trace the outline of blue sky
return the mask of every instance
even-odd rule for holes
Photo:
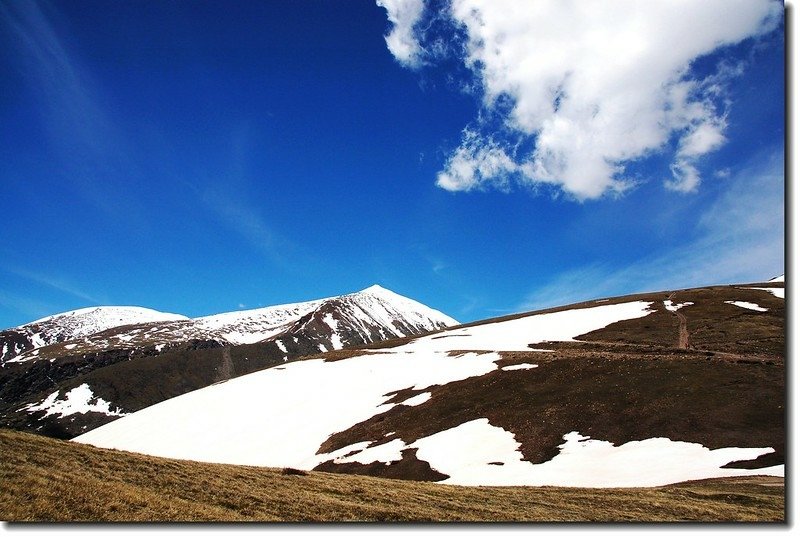
[[[586,299],[642,291],[769,279],[784,272],[784,45],[782,4],[765,0],[697,2],[679,11],[668,3],[577,3],[578,14],[564,2],[539,2],[535,11],[518,2],[388,0],[356,2],[292,1],[84,1],[13,1],[0,4],[0,174],[4,223],[0,227],[0,327],[15,326],[49,314],[94,305],[137,305],[194,316],[337,295],[379,284],[466,321]]]

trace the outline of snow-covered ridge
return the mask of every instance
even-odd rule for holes
[[[350,297],[363,308],[375,312],[386,313],[390,315],[401,315],[410,322],[425,323],[432,321],[448,326],[456,326],[459,322],[439,311],[401,295],[377,285],[372,286],[352,295],[344,295]]]
[[[23,327],[55,323],[68,328],[75,337],[79,337],[114,327],[130,324],[180,320],[188,320],[189,318],[182,315],[162,312],[151,309],[135,306],[99,306],[79,309],[45,317],[23,325]]]
[[[345,332],[365,343],[387,338],[411,335],[455,325],[457,321],[432,308],[378,286],[378,284],[354,293],[308,301],[212,315],[195,318],[138,307],[105,306],[80,309],[46,317],[19,327],[0,332],[0,362],[21,362],[39,359],[38,348],[58,343],[70,343],[64,350],[87,353],[117,347],[131,348],[137,345],[151,345],[161,349],[169,345],[194,339],[216,341],[222,344],[251,344],[275,337],[287,332],[304,317],[327,305],[335,303],[329,310],[341,318],[334,318],[329,312],[325,318],[327,335],[317,336],[329,338],[316,344],[321,351],[342,348],[345,344],[342,339]],[[131,328],[108,334],[104,331],[127,326]]]
[[[134,306],[98,306],[79,309],[41,318],[26,324],[0,332],[0,362],[9,361],[26,353],[35,358],[36,349],[52,344],[79,340],[107,330],[123,326],[188,321],[188,317],[172,313],[166,313],[146,308]]]
[[[408,335],[397,327],[396,323],[413,326],[420,332],[459,324],[456,320],[423,304],[376,285],[363,290],[353,293],[310,301],[220,314],[193,319],[196,325],[206,330],[218,332],[224,340],[234,344],[253,343],[264,340],[281,333],[298,320],[332,301],[338,301],[340,311],[349,313],[349,320],[355,324],[360,325],[368,332],[370,326],[378,325],[386,329],[390,336],[397,337]],[[337,336],[338,322],[328,314],[324,320],[331,328],[333,337],[332,348],[343,348]]]
[[[246,344],[258,342],[281,332],[289,325],[317,308],[329,298],[311,301],[282,305],[271,306],[262,308],[224,313],[201,317],[193,319],[195,325],[199,328],[217,333],[221,338],[230,343],[237,344]]]

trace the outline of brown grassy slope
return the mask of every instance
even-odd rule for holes
[[[276,469],[207,464],[150,457],[81,445],[14,431],[0,430],[0,483],[0,519],[7,521],[498,521],[784,521],[784,480],[772,478],[741,478],[703,481],[648,489],[597,489],[505,487],[461,487],[312,472],[307,475],[287,475]]]
[[[641,318],[618,322],[601,329],[582,335],[578,339],[592,341],[618,342],[660,345],[670,347],[677,345],[677,317],[664,308],[662,300],[671,299],[673,303],[693,302],[679,310],[686,317],[690,348],[729,353],[783,355],[785,344],[785,300],[762,290],[736,286],[719,286],[686,290],[659,294],[641,295],[641,299],[654,301],[653,307],[657,312]],[[765,312],[755,312],[725,302],[738,301],[755,303],[769,310]]]
[[[430,388],[431,398],[420,406],[398,406],[332,436],[322,445],[320,452],[328,452],[365,440],[401,438],[408,443],[483,416],[492,424],[514,433],[525,459],[534,463],[542,463],[557,455],[564,434],[574,431],[619,445],[629,441],[665,436],[673,440],[700,443],[712,449],[724,447],[773,447],[777,452],[737,467],[761,467],[782,463],[784,459],[784,371],[781,363],[744,363],[688,353],[653,352],[646,355],[582,349],[563,349],[556,353],[509,353],[518,361],[537,363],[538,368],[525,371],[494,371],[485,375]],[[319,468],[328,471],[337,471],[336,464]],[[359,471],[354,467],[341,470]]]

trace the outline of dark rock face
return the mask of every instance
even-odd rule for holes
[[[0,363],[4,362],[8,359],[13,357],[25,351],[32,350],[34,347],[31,337],[31,333],[25,330],[19,329],[10,329],[8,330],[0,331]]]

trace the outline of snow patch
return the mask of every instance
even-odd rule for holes
[[[536,368],[538,367],[538,364],[521,363],[523,364],[510,365],[502,367],[501,366],[501,370],[505,371],[520,370],[526,370]]]
[[[430,400],[431,396],[431,392],[424,392],[417,395],[411,397],[399,403],[399,405],[413,406],[417,406],[422,404]]]
[[[235,345],[248,344],[256,343],[275,333],[281,331],[279,330],[275,332],[269,331],[265,334],[257,331],[252,332],[242,331],[230,331],[221,333],[221,335],[226,341]]]
[[[282,352],[286,353],[288,352],[287,349],[284,344],[281,340],[276,340],[275,342],[278,347]]]
[[[759,288],[756,287],[748,289],[754,289],[766,291],[771,293],[778,298],[785,299],[785,288],[780,287],[768,288]]]
[[[756,304],[750,302],[738,301],[725,301],[725,303],[734,305],[743,308],[751,310],[761,312],[765,312],[769,310],[760,306]]]
[[[66,344],[65,343],[64,348],[68,350],[72,350],[76,348],[77,346],[77,344],[72,343],[70,344]]]
[[[366,447],[361,443],[352,445],[337,451],[360,450],[356,453],[348,456],[335,458],[334,462],[340,464],[353,462],[363,464],[369,464],[375,462],[382,462],[387,465],[394,461],[400,461],[402,458],[402,450],[408,447],[401,439],[394,439],[387,443],[372,447]]]
[[[338,350],[343,348],[343,344],[340,337],[339,330],[338,322],[330,313],[326,313],[321,320],[331,329],[331,343],[334,350]]]
[[[88,384],[84,383],[66,393],[63,400],[58,399],[59,391],[54,392],[39,404],[30,404],[22,408],[29,412],[46,411],[45,416],[58,415],[62,418],[74,414],[92,412],[100,413],[111,416],[125,416],[126,414],[117,410],[111,410],[110,403],[94,396]]]
[[[30,335],[30,341],[34,348],[42,347],[48,344],[42,337],[41,333],[37,332]]]
[[[692,302],[686,302],[675,304],[673,304],[671,300],[666,300],[663,302],[666,309],[671,312],[675,312],[683,307],[695,304]]]

